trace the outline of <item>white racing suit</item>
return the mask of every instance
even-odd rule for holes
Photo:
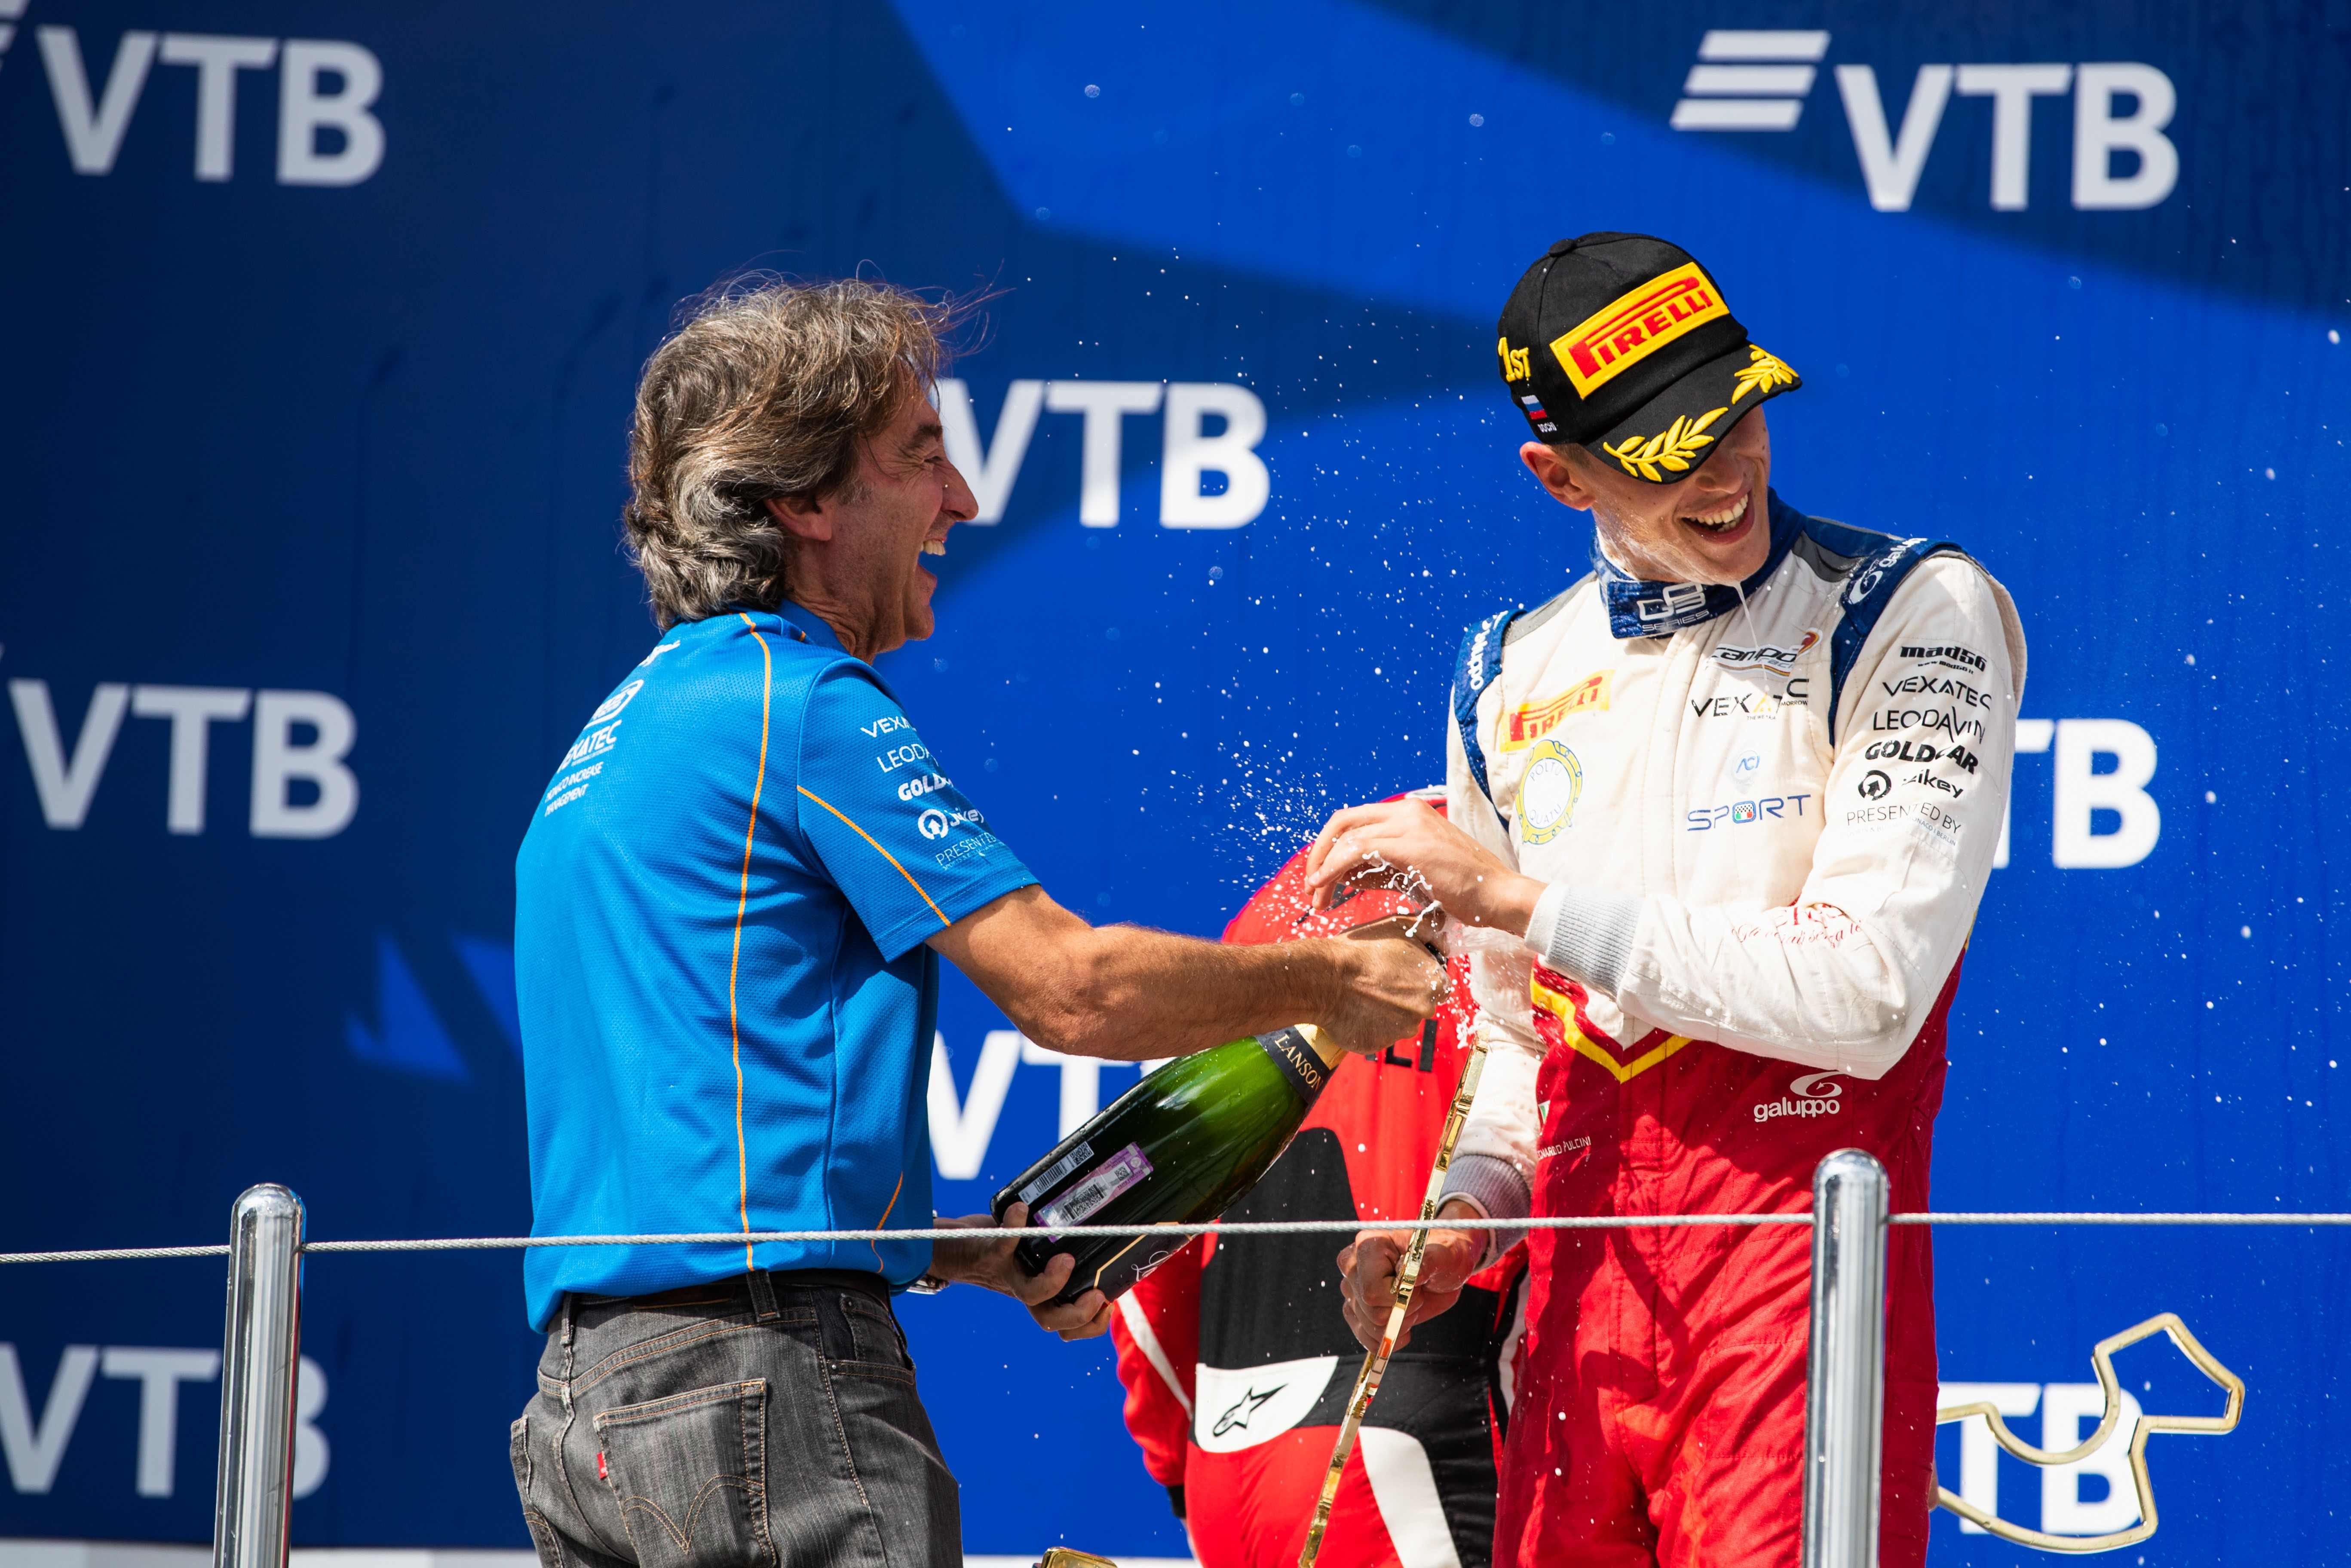
[[[1815,1163],[1839,1146],[1867,1148],[1889,1168],[1896,1210],[1926,1207],[1930,1130],[1942,1091],[1944,1025],[1963,948],[2003,831],[2024,642],[2009,594],[1954,545],[1876,534],[1802,515],[1772,497],[1771,560],[1740,589],[1637,582],[1606,563],[1551,602],[1472,627],[1457,676],[1448,768],[1449,818],[1521,871],[1550,883],[1522,946],[1499,939],[1474,958],[1472,982],[1491,1052],[1450,1186],[1490,1216],[1803,1211]],[[1809,1235],[1794,1227],[1532,1232],[1528,1240],[1528,1327],[1502,1476],[1495,1561],[1579,1564],[1796,1564],[1801,1527]],[[1936,1390],[1928,1236],[1906,1228],[1893,1242],[1882,1561],[1914,1568],[1925,1556]]]

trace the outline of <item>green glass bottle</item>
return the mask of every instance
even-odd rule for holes
[[[1213,1219],[1257,1183],[1297,1132],[1344,1052],[1313,1026],[1300,1026],[1234,1041],[1166,1063],[1069,1136],[996,1195],[991,1209],[999,1219],[1014,1202],[1026,1202],[1038,1237],[1019,1242],[1015,1255],[1030,1274],[1040,1273],[1055,1254],[1071,1252],[1078,1263],[1058,1301],[1071,1301],[1092,1288],[1115,1298],[1183,1246],[1188,1237],[1081,1237],[1057,1242],[1056,1229],[1068,1225],[1191,1224]]]

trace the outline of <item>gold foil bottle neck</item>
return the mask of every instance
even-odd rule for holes
[[[1295,1025],[1297,1031],[1327,1068],[1335,1069],[1347,1052],[1330,1035],[1311,1024]]]
[[[1116,1564],[1111,1560],[1064,1548],[1054,1547],[1045,1552],[1038,1568],[1116,1568]]]

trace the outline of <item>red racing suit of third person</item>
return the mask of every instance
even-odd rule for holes
[[[1203,1568],[1289,1568],[1297,1562],[1361,1356],[1345,1326],[1330,1263],[1343,1235],[1254,1236],[1204,1237],[1167,1260],[1120,1299],[1113,1326],[1128,1425],[1153,1476],[1169,1488]],[[1328,1568],[1486,1568],[1493,1533],[1496,1437],[1507,1425],[1516,1297],[1481,1274],[1453,1309],[1397,1354],[1343,1474],[1320,1560]],[[1387,1223],[1416,1213],[1467,1055],[1467,963],[1453,961],[1453,996],[1417,1036],[1400,1040],[1372,1060],[1343,1063],[1286,1152],[1246,1197],[1225,1213],[1227,1221],[1323,1219]],[[1363,893],[1328,914],[1311,914],[1301,853],[1253,896],[1223,934],[1227,943],[1279,942],[1336,932],[1405,904],[1390,894]]]

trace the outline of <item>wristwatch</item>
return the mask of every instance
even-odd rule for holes
[[[947,1288],[951,1281],[929,1269],[923,1275],[906,1287],[907,1293],[928,1295],[936,1294]],[[935,1226],[939,1221],[939,1218],[934,1210],[932,1223]]]

